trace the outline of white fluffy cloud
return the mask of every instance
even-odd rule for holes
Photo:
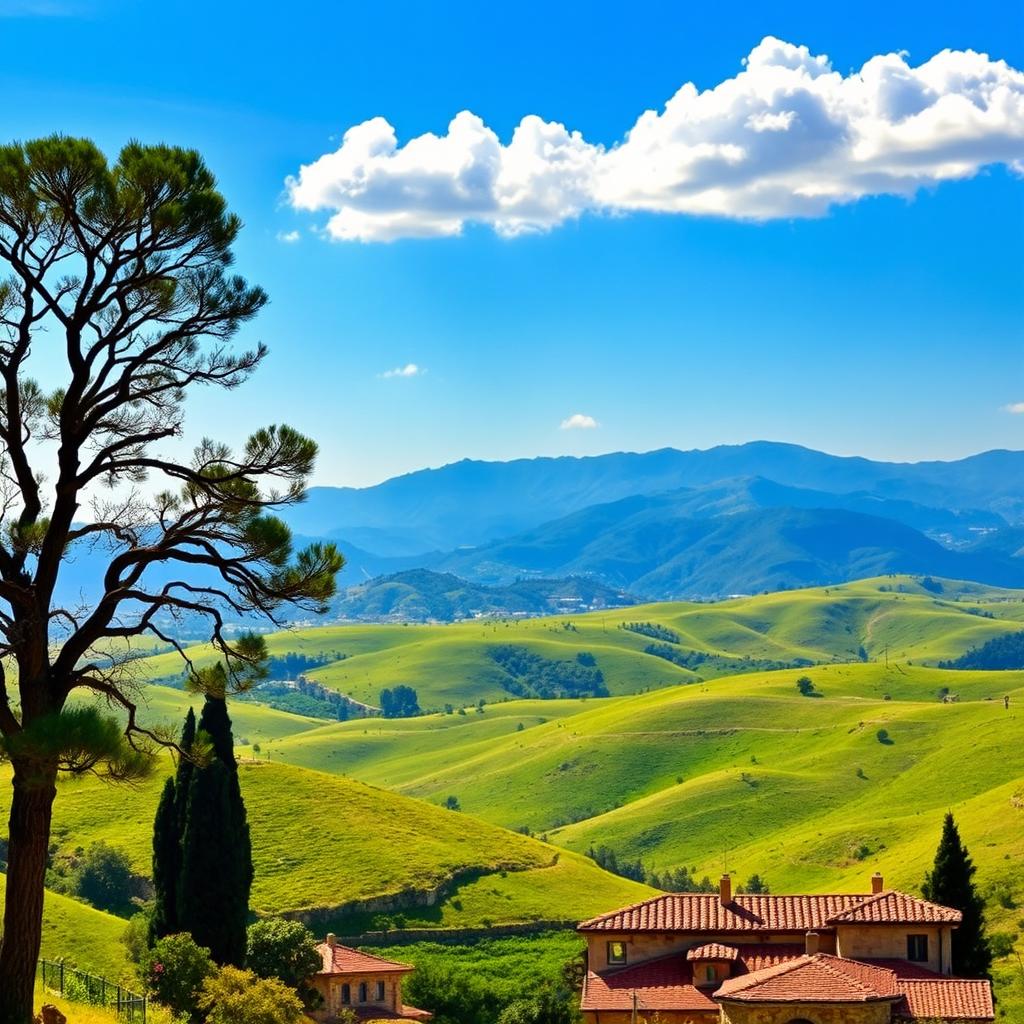
[[[426,370],[415,363],[408,363],[403,366],[393,368],[383,372],[380,376],[385,379],[398,378],[408,378],[425,375]]]
[[[1024,402],[1016,402],[1004,406],[1004,411],[1017,415],[1024,415]]]
[[[400,146],[393,127],[381,116],[349,128],[339,148],[304,166],[286,184],[294,208],[331,213],[325,230],[333,239],[370,241],[458,235],[467,223],[485,224],[505,236],[549,229],[585,212],[620,213],[635,210],[712,215],[756,220],[823,215],[832,205],[880,194],[910,196],[923,186],[974,175],[985,165],[1005,164],[1024,171],[1024,73],[978,52],[945,50],[915,68],[904,53],[876,56],[847,77],[833,70],[827,57],[769,36],[751,50],[738,74],[705,91],[685,83],[660,111],[646,110],[615,146],[588,143],[581,134],[532,114],[524,117],[506,145],[477,115],[465,110],[454,117],[445,135],[422,134]]]
[[[279,232],[276,237],[278,241],[287,244],[295,244],[300,240],[301,236],[299,230],[292,230],[285,232]]]
[[[575,413],[561,422],[560,429],[564,430],[583,429],[594,429],[599,426],[598,422],[591,416],[580,413]]]

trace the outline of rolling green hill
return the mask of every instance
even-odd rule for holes
[[[1022,627],[1024,604],[1021,593],[941,580],[887,577],[836,587],[780,593],[711,604],[662,604],[569,618],[475,622],[449,626],[332,626],[270,635],[270,651],[346,654],[309,675],[358,699],[372,700],[383,685],[412,684],[425,707],[453,704],[451,711],[402,720],[362,719],[330,724],[236,701],[231,708],[243,757],[242,780],[254,834],[257,875],[252,904],[260,912],[315,911],[320,929],[343,904],[385,898],[337,924],[363,926],[377,913],[402,913],[410,923],[452,927],[535,920],[577,919],[641,898],[649,889],[601,871],[582,854],[600,844],[656,870],[684,866],[715,876],[726,862],[740,879],[757,872],[777,891],[861,889],[869,871],[880,868],[894,885],[915,889],[934,850],[943,812],[953,808],[990,894],[993,927],[1014,930],[1013,904],[1024,900],[1024,673],[941,670],[936,663]],[[163,772],[136,792],[106,787],[93,779],[67,784],[58,795],[54,842],[72,848],[103,839],[128,851],[138,871],[148,873],[150,826]],[[551,662],[574,663],[579,653],[591,653],[613,696],[605,699],[509,700],[493,651],[510,644]],[[180,690],[146,686],[149,720],[178,720],[191,697]],[[179,668],[169,654],[135,662],[140,680],[172,676]],[[685,668],[647,651],[653,643],[705,659]],[[801,696],[795,682],[809,675],[817,696]],[[437,806],[457,796],[462,814]],[[801,667],[767,670],[759,665],[797,662]]]
[[[307,673],[308,677],[370,705],[377,705],[381,689],[403,683],[415,687],[423,710],[509,699],[508,678],[490,655],[495,646],[511,644],[550,660],[573,660],[580,651],[593,653],[611,695],[635,693],[757,667],[737,659],[786,663],[856,661],[866,658],[934,663],[957,656],[995,636],[1019,630],[1024,617],[1024,592],[1003,590],[972,584],[901,576],[877,578],[839,586],[776,593],[713,603],[664,603],[569,617],[466,622],[448,625],[352,625],[290,630],[268,636],[270,653],[343,654],[347,657]],[[644,652],[652,643],[651,637],[619,628],[622,621],[658,623],[678,633],[678,649],[713,656],[694,671]],[[163,654],[138,661],[133,667],[143,678],[157,679],[179,676],[182,664],[177,654]],[[212,650],[196,647],[189,650],[198,665],[213,659]]]
[[[42,958],[55,959],[64,957],[68,964],[103,976],[112,981],[136,982],[133,973],[125,955],[125,948],[120,939],[125,929],[124,920],[93,908],[68,897],[48,891],[45,898],[42,947]],[[0,884],[0,916],[4,906],[4,886]]]
[[[579,892],[594,912],[617,901],[643,898],[650,890],[601,871],[591,861],[470,817],[346,779],[279,763],[245,762],[240,772],[252,833],[256,876],[251,904],[256,912],[325,911],[356,901],[423,893],[440,888],[448,895],[426,911],[426,918],[448,927],[479,926],[484,919],[499,922],[564,919],[575,914],[569,894]],[[165,771],[138,787],[117,787],[90,778],[65,783],[58,792],[52,842],[70,851],[103,840],[127,852],[139,874],[149,875],[151,827]],[[6,815],[7,785],[0,790],[0,815]]]

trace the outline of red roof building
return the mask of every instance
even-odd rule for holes
[[[919,1021],[977,1024],[995,1019],[990,982],[958,979],[951,976],[951,934],[962,918],[959,912],[885,887],[877,873],[868,894],[810,895],[733,895],[729,876],[722,877],[719,894],[666,894],[584,922],[578,928],[588,941],[588,965],[581,1006],[586,1024],[629,1024],[657,1019],[662,1024],[813,1024],[843,1020],[844,1024],[888,1024]]]
[[[400,1020],[427,1021],[432,1020],[432,1013],[404,1004],[402,996],[402,980],[415,969],[411,965],[389,960],[339,944],[333,934],[329,934],[325,942],[316,947],[322,958],[322,970],[311,979],[311,983],[323,998],[323,1007],[312,1015],[315,1020],[329,1022],[343,1010],[353,1011],[358,1019],[368,1023]]]

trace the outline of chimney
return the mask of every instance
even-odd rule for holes
[[[326,943],[329,947],[333,948],[337,945],[337,941],[335,933],[328,933],[326,937]]]
[[[806,955],[813,956],[819,952],[819,933],[813,930],[807,932],[805,938],[805,947]]]
[[[724,907],[728,906],[732,901],[731,878],[729,874],[722,874],[720,881],[720,904]]]
[[[876,895],[882,893],[884,888],[884,880],[882,874],[876,871],[871,877],[872,893]]]

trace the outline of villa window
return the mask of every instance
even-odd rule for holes
[[[376,1001],[382,1001],[385,999],[385,982],[379,979],[376,983]]]
[[[928,935],[911,934],[907,936],[907,960],[914,962],[927,962],[929,958],[928,953]]]
[[[342,1005],[351,1005],[351,989],[349,983],[344,983],[341,987],[341,994],[340,996]]]
[[[368,999],[368,988],[367,983],[364,982],[359,984],[359,1003],[365,1003]]]
[[[612,941],[607,944],[607,962],[611,965],[623,965],[627,963],[626,943],[619,941]]]
[[[715,967],[712,965],[708,965],[705,969],[705,974],[707,982],[713,982],[717,980],[716,971]]]

